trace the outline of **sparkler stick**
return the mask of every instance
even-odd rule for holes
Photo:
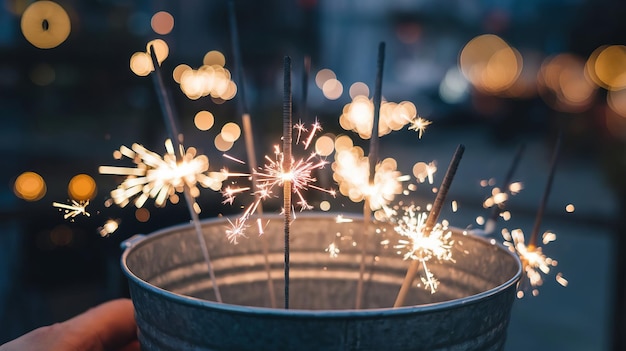
[[[154,69],[153,81],[165,121],[166,127],[175,148],[177,160],[181,157],[180,152],[182,149],[180,142],[176,120],[174,117],[173,103],[170,101],[170,97],[163,81],[162,73],[157,59],[154,46],[150,45],[150,53]],[[194,226],[195,232],[201,248],[204,259],[207,265],[212,285],[216,298],[216,302],[222,302],[221,295],[217,283],[205,240],[202,231],[198,214],[194,208],[194,200],[190,192],[189,187],[185,185],[184,190],[184,195],[189,212]]]
[[[379,45],[377,65],[377,73],[375,83],[375,87],[373,99],[374,109],[371,139],[370,139],[368,159],[369,163],[369,185],[373,187],[375,179],[376,167],[378,161],[378,148],[379,136],[378,132],[380,116],[380,111],[382,96],[382,80],[385,52],[385,42],[381,42]],[[364,239],[369,230],[369,225],[371,218],[371,212],[369,196],[365,198],[363,210],[364,217],[363,221],[364,225],[363,231],[361,234],[361,258],[359,270],[359,279],[357,283],[355,306],[356,310],[361,308],[363,291],[365,264],[366,248],[367,240]]]
[[[503,187],[503,191],[507,192],[511,184],[512,178],[524,152],[525,148],[525,144],[520,144],[516,151],[512,162],[504,179]],[[500,206],[494,205],[491,215],[487,221],[486,226],[485,224],[484,234],[488,234],[492,233],[495,229],[495,224],[502,210]]]
[[[424,228],[424,236],[428,236],[435,225],[439,216],[452,182],[465,149],[464,145],[460,144],[457,148],[450,163],[436,197],[431,210],[426,220]],[[394,307],[399,307],[403,305],[409,289],[416,275],[419,265],[419,261],[413,260],[407,271],[404,281],[394,303]]]
[[[243,133],[250,174],[252,182],[252,191],[258,203],[256,208],[256,212],[260,219],[263,215],[263,208],[258,190],[256,169],[257,169],[256,155],[254,145],[254,136],[252,132],[252,127],[251,120],[246,101],[244,75],[238,31],[234,0],[229,1],[229,20],[231,35],[231,42],[233,53],[236,81],[239,88],[238,111],[242,118]],[[267,276],[268,291],[270,299],[270,304],[272,308],[276,307],[275,291],[269,261],[269,249],[267,240],[263,237],[262,242],[262,250],[264,257],[264,264]]]
[[[291,83],[291,60],[289,56],[284,57],[284,81],[283,104],[283,154],[282,167],[284,176],[283,191],[284,223],[284,278],[285,288],[284,286],[285,309],[289,309],[289,265],[290,243],[289,236],[290,232],[291,210],[291,179],[292,145],[292,106]]]
[[[302,99],[301,114],[300,118],[303,120],[306,120],[308,113],[308,102],[307,104],[308,96],[308,86],[310,71],[311,60],[310,56],[305,56],[303,64],[302,87]]]
[[[547,202],[548,198],[550,194],[555,172],[556,164],[558,160],[560,152],[561,141],[562,137],[560,130],[556,142],[553,152],[550,167],[548,179],[542,197],[538,211],[536,216],[534,225],[533,230],[531,236],[529,240],[528,248],[531,252],[537,245],[537,239],[543,215]]]

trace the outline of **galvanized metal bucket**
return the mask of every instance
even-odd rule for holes
[[[122,258],[122,268],[128,279],[138,325],[140,342],[144,351],[163,350],[416,350],[502,350],[517,283],[521,274],[521,264],[518,258],[502,247],[486,240],[455,231],[454,262],[429,262],[429,267],[440,282],[438,291],[434,295],[422,287],[414,286],[407,297],[406,307],[391,308],[409,264],[393,249],[383,247],[380,242],[393,235],[391,227],[369,225],[369,234],[361,237],[365,227],[361,220],[338,223],[333,215],[300,215],[291,225],[290,309],[271,308],[262,240],[266,240],[269,248],[268,260],[277,300],[283,304],[283,220],[277,216],[263,217],[268,222],[263,237],[243,239],[236,245],[229,243],[224,234],[228,221],[222,218],[203,221],[202,227],[224,303],[215,303],[213,291],[193,227],[189,224],[173,227],[127,240]],[[362,247],[366,244],[366,268],[362,309],[354,310]]]

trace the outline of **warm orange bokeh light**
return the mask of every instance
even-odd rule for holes
[[[194,119],[194,123],[196,127],[200,130],[205,131],[210,129],[214,124],[214,117],[212,113],[208,111],[200,111],[195,115]]]
[[[522,58],[518,51],[509,46],[506,42],[496,35],[486,34],[474,38],[468,42],[462,50],[459,59],[459,67],[464,76],[479,90],[489,93],[501,93],[513,85],[521,73],[523,64]]]
[[[540,95],[546,103],[554,109],[559,111],[572,113],[584,111],[589,107],[595,95],[596,87],[588,78],[585,72],[585,61],[581,58],[572,54],[559,54],[559,55],[546,59],[541,66],[537,79],[539,91]]]
[[[206,53],[203,58],[203,64],[209,66],[217,65],[223,67],[225,66],[225,61],[226,63],[225,57],[221,52],[216,50],[213,50]]]
[[[78,174],[71,179],[68,185],[68,194],[72,200],[80,201],[84,201],[89,200],[94,198],[97,192],[96,182],[93,178],[86,174]]]
[[[70,19],[65,9],[53,1],[35,1],[23,12],[21,20],[21,29],[24,36],[31,44],[40,49],[48,49],[56,47],[65,41],[70,34],[71,26]]]
[[[142,52],[136,52],[131,56],[130,63],[130,68],[132,72],[139,76],[147,76],[153,70],[153,66],[152,61],[148,53]]]
[[[155,52],[159,66],[160,66],[163,61],[168,57],[169,53],[169,47],[165,41],[161,39],[154,39],[147,43],[146,48],[146,52],[149,56],[151,52],[151,47],[154,47]]]
[[[45,194],[47,190],[45,182],[43,178],[38,174],[34,172],[24,172],[17,177],[14,183],[14,191],[15,195],[27,201],[36,201],[41,199]]]
[[[626,88],[626,46],[622,45],[612,45],[599,48],[592,53],[587,62],[586,69],[588,70],[589,76],[593,79],[595,83],[604,88],[610,90],[620,90]]]

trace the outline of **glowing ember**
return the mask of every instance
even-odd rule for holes
[[[502,229],[502,235],[505,240],[504,245],[519,256],[522,262],[524,275],[518,289],[518,298],[523,298],[525,290],[530,290],[533,296],[538,295],[538,287],[543,284],[543,275],[548,275],[552,267],[556,267],[558,262],[544,254],[541,247],[536,247],[532,245],[526,245],[524,235],[521,229],[516,229],[510,232],[506,229]],[[549,232],[545,232],[542,237],[542,241],[544,245],[556,240],[556,234]],[[556,281],[563,286],[567,286],[567,281],[559,272],[556,277]]]
[[[424,132],[428,125],[430,125],[432,122],[421,117],[418,117],[411,120],[410,124],[411,124],[408,129],[410,130],[414,130],[418,133],[418,137],[421,138]]]
[[[429,233],[426,230],[425,223],[428,216],[428,212],[419,212],[419,208],[413,205],[402,208],[402,215],[397,217],[391,217],[391,221],[395,224],[394,230],[407,239],[400,239],[394,247],[396,249],[405,250],[404,259],[410,259],[419,261],[422,266],[424,274],[420,277],[421,281],[425,288],[430,290],[433,295],[437,290],[439,282],[427,266],[427,262],[433,259],[440,261],[448,261],[455,262],[452,256],[452,248],[454,245],[454,241],[451,237],[452,233],[444,224],[437,223]]]
[[[53,202],[52,206],[63,210],[64,214],[64,219],[73,218],[81,214],[89,217],[90,215],[86,210],[86,208],[89,204],[89,200],[81,201],[72,200],[71,205],[55,202]]]
[[[279,146],[274,145],[274,158],[265,155],[266,164],[261,168],[254,171],[257,200],[247,208],[242,216],[235,221],[227,231],[227,237],[232,243],[237,243],[238,236],[245,236],[246,223],[250,216],[255,212],[261,201],[271,197],[275,188],[282,187],[285,181],[291,182],[291,189],[296,198],[301,211],[313,208],[304,197],[304,192],[310,188],[336,196],[335,190],[322,188],[314,184],[317,180],[312,174],[315,170],[324,168],[329,162],[320,158],[317,153],[313,152],[306,158],[291,161],[290,172],[284,172],[283,167],[284,156]],[[308,131],[301,123],[293,127],[299,131],[296,144],[303,143],[305,151],[309,146],[316,132],[322,130],[317,120]],[[227,187],[222,193],[225,199],[225,203],[232,203],[237,194],[250,190],[250,187],[238,188]],[[247,173],[231,173],[223,170],[224,177],[233,177],[240,176],[251,177]],[[306,137],[301,139],[301,133],[310,133]]]
[[[120,220],[109,219],[100,227],[98,229],[99,234],[103,237],[107,237],[118,229],[120,221]]]
[[[178,202],[178,193],[182,193],[186,187],[194,199],[199,195],[198,185],[218,191],[224,179],[222,174],[214,172],[208,173],[209,161],[205,155],[197,155],[196,149],[192,147],[185,150],[181,147],[180,153],[182,157],[178,161],[172,143],[168,138],[165,143],[167,152],[163,157],[135,143],[129,148],[122,146],[116,154],[121,158],[122,154],[135,162],[136,167],[124,167],[100,166],[98,171],[102,174],[122,175],[127,177],[118,187],[111,192],[111,196],[114,202],[121,207],[126,206],[134,196],[134,203],[137,208],[142,207],[149,198],[153,198],[157,207],[164,207],[168,198],[173,204]],[[194,211],[200,214],[200,207],[194,202]]]

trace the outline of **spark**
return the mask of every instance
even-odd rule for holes
[[[428,216],[428,212],[419,212],[419,208],[413,205],[402,207],[402,215],[398,217],[392,217],[391,221],[395,223],[394,230],[399,234],[407,239],[400,239],[394,248],[405,251],[404,255],[404,259],[418,260],[421,264],[424,274],[420,277],[423,285],[427,289],[433,294],[438,290],[439,282],[427,265],[427,262],[431,260],[456,262],[452,256],[452,249],[455,243],[452,238],[452,232],[444,225],[438,222],[429,233],[426,229],[426,220]]]
[[[266,163],[258,169],[254,170],[255,192],[256,200],[246,208],[242,216],[230,223],[230,227],[227,231],[227,237],[233,243],[237,243],[238,237],[245,236],[245,231],[249,226],[245,223],[254,213],[261,202],[271,197],[277,187],[282,188],[285,181],[291,182],[292,193],[295,195],[300,212],[314,208],[307,201],[304,195],[305,191],[312,189],[336,196],[335,190],[325,188],[315,185],[317,179],[313,176],[313,172],[323,168],[329,163],[313,151],[308,157],[299,159],[292,159],[289,173],[283,170],[284,155],[279,145],[274,145],[274,157],[265,156]],[[251,189],[249,186],[242,188],[226,188],[222,193],[225,198],[225,203],[232,203],[235,195]],[[317,120],[312,126],[305,140],[298,139],[297,144],[303,144],[305,149],[309,146],[314,134],[322,129]],[[250,174],[225,172],[226,177],[241,176],[251,177]],[[303,130],[308,130],[302,126],[299,126]]]
[[[552,267],[556,267],[559,262],[543,254],[542,247],[538,247],[531,245],[526,245],[523,230],[516,229],[509,232],[507,229],[502,229],[502,235],[505,241],[504,245],[508,247],[510,251],[516,253],[522,260],[524,276],[518,290],[518,298],[524,297],[524,290],[530,290],[535,297],[538,293],[538,287],[544,284],[543,276],[549,274]],[[544,245],[556,240],[556,234],[549,232],[545,232],[542,237],[542,241]],[[567,280],[562,276],[562,272],[556,275],[556,281],[563,286],[567,286]]]
[[[81,201],[71,200],[71,205],[65,204],[63,203],[53,202],[53,206],[63,210],[64,214],[64,219],[73,218],[81,214],[89,217],[90,215],[86,210],[86,208],[89,204],[89,200]]]
[[[422,139],[421,138],[423,134],[426,129],[432,122],[423,118],[418,116],[418,117],[413,119],[410,121],[410,125],[407,130],[414,130],[419,133],[418,134],[418,138]]]
[[[340,252],[340,250],[334,242],[332,242],[325,250],[325,252],[328,252],[330,257],[333,258],[337,258]]]
[[[103,237],[107,237],[118,229],[120,221],[119,219],[115,220],[116,219],[109,219],[102,226],[98,228],[98,231],[102,238]]]
[[[177,193],[182,193],[187,187],[192,197],[196,199],[199,195],[198,185],[218,191],[221,187],[224,176],[218,172],[208,172],[209,166],[208,156],[202,155],[197,155],[197,150],[191,147],[186,150],[181,146],[179,151],[181,155],[178,159],[171,140],[167,139],[165,143],[167,153],[162,156],[136,143],[129,148],[122,146],[118,152],[135,162],[136,167],[126,167],[100,166],[98,171],[102,174],[123,175],[127,176],[121,184],[110,193],[113,200],[119,207],[124,207],[134,198],[134,203],[137,208],[141,208],[149,198],[155,199],[155,206],[163,207],[168,199],[173,203],[179,202]],[[194,210],[199,214],[199,206],[194,202]]]

